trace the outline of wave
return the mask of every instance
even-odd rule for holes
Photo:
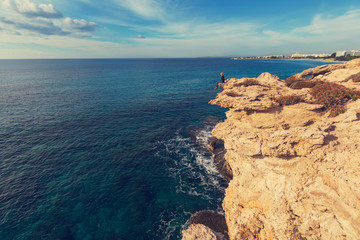
[[[197,196],[204,194],[203,190],[208,190],[215,189],[220,190],[224,189],[220,181],[222,178],[214,163],[214,156],[203,150],[203,148],[196,146],[189,137],[184,137],[177,133],[175,137],[162,143],[165,147],[168,154],[175,157],[174,167],[169,167],[168,170],[172,175],[174,177],[178,179],[177,192],[181,192]],[[207,146],[207,143],[211,136],[211,132],[207,130],[201,130],[196,138],[203,147]],[[210,200],[211,196],[206,195],[206,191],[204,196]]]

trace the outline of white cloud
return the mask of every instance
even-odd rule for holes
[[[0,28],[4,32],[20,35],[47,35],[45,36],[53,35],[64,36],[66,35],[76,37],[92,37],[87,33],[95,31],[98,26],[96,23],[87,21],[83,19],[74,19],[67,17],[64,19],[63,14],[59,11],[51,4],[36,4],[27,0],[3,0],[3,8],[9,11],[6,12],[7,17],[0,17]]]
[[[94,31],[98,26],[97,24],[93,22],[89,22],[83,19],[80,20],[76,19],[72,19],[68,17],[64,19],[62,25],[63,29],[71,31],[89,32]]]
[[[50,18],[62,18],[63,16],[61,12],[54,8],[55,7],[51,4],[37,4],[33,3],[28,0],[3,0],[3,5],[6,9],[14,11],[20,14],[29,18],[37,17]]]
[[[52,35],[66,35],[68,34],[59,27],[55,25],[52,21],[44,20],[39,19],[35,21],[25,21],[20,19],[12,20],[5,18],[0,18],[0,26],[1,26],[9,32],[11,32],[15,34],[22,34],[20,35],[32,34],[37,33],[35,34]]]

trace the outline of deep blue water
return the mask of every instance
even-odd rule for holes
[[[219,72],[224,72],[226,77],[256,77],[266,70],[284,79],[305,69],[323,64],[311,61],[256,60],[233,61],[225,58],[205,59],[107,59],[85,60],[0,60],[0,240],[46,239],[50,240],[93,239],[180,239],[183,226],[194,211],[206,209],[220,211],[224,191],[224,181],[214,167],[211,156],[202,153],[189,137],[187,129],[191,126],[198,126],[197,138],[201,145],[210,137],[211,126],[208,122],[209,116],[224,119],[226,109],[207,104],[218,93],[213,88],[219,79]]]

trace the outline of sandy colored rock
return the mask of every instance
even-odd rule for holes
[[[269,73],[262,73],[259,77],[255,79],[251,79],[256,81],[259,84],[246,87],[242,85],[247,81],[250,80],[249,78],[235,79],[233,78],[228,80],[224,86],[224,90],[218,94],[216,98],[210,101],[211,104],[216,104],[222,107],[226,108],[230,108],[237,111],[243,110],[250,111],[263,111],[272,108],[279,105],[272,99],[284,95],[289,95],[296,94],[300,96],[306,96],[306,90],[296,90],[288,88],[283,81],[276,76]]]
[[[310,81],[319,81],[339,83],[349,88],[360,89],[360,82],[355,81],[358,79],[357,75],[360,71],[360,59],[356,59],[351,61],[350,61],[343,64],[339,64],[319,66],[315,68],[309,69],[302,72],[291,77],[294,80],[302,80],[306,79]]]
[[[273,101],[274,97],[293,94],[300,95],[307,99],[311,99],[308,89],[297,90],[286,87],[282,80],[266,72],[255,79],[260,84],[246,87],[240,85],[249,78],[227,80],[222,93],[209,103],[229,108],[226,120],[215,127],[212,134],[217,138],[223,140],[227,151],[225,156],[233,172],[233,178],[229,183],[223,203],[230,239],[277,239],[281,240],[296,239],[343,239],[360,240],[360,100],[347,102],[345,113],[333,118],[326,112],[321,111],[322,105],[302,102],[294,105],[281,107]],[[314,78],[338,83],[353,89],[360,89],[359,84],[350,80],[344,81],[350,76],[360,72],[360,59],[345,64],[322,66],[308,70],[296,76],[300,78],[312,73]]]
[[[225,240],[225,237],[221,234],[217,233],[213,231],[209,228],[201,224],[193,224],[186,230],[182,231],[183,238],[181,239],[186,240]]]

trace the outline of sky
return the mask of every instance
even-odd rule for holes
[[[341,50],[360,50],[360,0],[208,0],[65,0],[0,0],[0,59],[65,58],[143,58],[192,57],[218,57],[257,56],[299,53],[331,53]]]

